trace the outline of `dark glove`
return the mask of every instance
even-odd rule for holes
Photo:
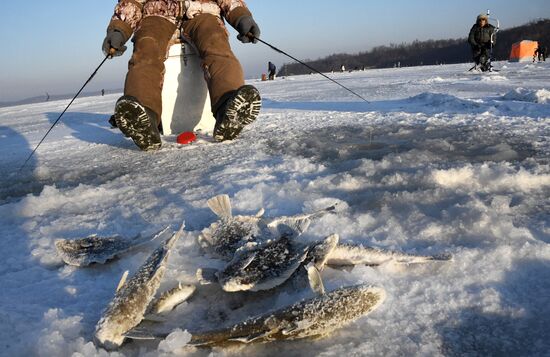
[[[109,29],[105,38],[103,44],[102,48],[105,55],[120,56],[125,52],[128,47],[124,45],[127,40],[123,33],[115,29]],[[111,49],[115,49],[115,53],[111,53]]]
[[[257,24],[251,16],[245,15],[247,16],[242,16],[238,19],[235,27],[239,34],[237,37],[242,43],[248,43],[250,42],[257,43],[257,39],[260,35],[260,30]],[[248,34],[250,34],[254,37],[249,37]]]

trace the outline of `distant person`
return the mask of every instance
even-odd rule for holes
[[[535,58],[537,58],[539,62],[545,61],[547,56],[547,49],[545,45],[539,44],[537,48],[535,50],[533,58],[533,62],[535,62]]]
[[[46,92],[46,101],[47,103],[50,99],[50,96],[48,92]]]
[[[272,62],[268,62],[268,79],[270,80],[274,80],[276,75],[276,66]]]
[[[105,92],[105,91],[103,88],[101,91],[101,95],[104,96]]]
[[[345,65],[343,63],[341,66],[341,71],[342,73],[346,71]]]
[[[488,16],[484,14],[480,14],[477,18],[476,23],[472,27],[469,34],[468,41],[471,46],[474,61],[476,68],[478,65],[482,72],[491,70],[491,50],[495,43],[496,39],[496,31],[494,26],[488,23]]]
[[[259,91],[253,86],[244,84],[244,75],[241,65],[230,48],[228,34],[224,20],[237,30],[239,40],[244,43],[256,43],[260,35],[260,29],[243,0],[192,0],[188,1],[170,0],[118,0],[103,45],[103,50],[106,55],[121,56],[126,49],[125,43],[133,36],[133,54],[130,60],[124,88],[124,94],[116,103],[114,117],[117,127],[142,150],[158,150],[161,146],[161,139],[159,129],[162,111],[162,102],[161,95],[165,69],[164,64],[168,48],[179,40],[177,33],[178,28],[182,37],[197,48],[204,72],[211,100],[211,108],[215,118],[214,139],[218,141],[231,140],[237,137],[245,126],[253,122],[259,113],[261,102]]]

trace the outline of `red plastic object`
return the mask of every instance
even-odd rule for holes
[[[185,145],[185,144],[189,144],[196,140],[197,139],[196,135],[192,132],[183,132],[177,136],[177,143]]]

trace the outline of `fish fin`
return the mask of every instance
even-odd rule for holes
[[[312,251],[315,266],[317,270],[322,271],[330,255],[333,251],[337,245],[339,241],[339,234],[332,234],[324,239],[324,240],[315,246]]]
[[[336,209],[338,205],[338,203],[337,203],[333,205],[317,211],[311,213],[299,215],[298,217],[313,219],[319,218],[329,213],[336,213]]]
[[[300,235],[307,230],[313,219],[319,218],[329,213],[336,213],[336,209],[339,204],[334,204],[334,205],[312,213],[300,214],[292,216],[281,217],[272,219],[266,219],[266,225],[271,229],[275,229],[279,231],[279,233],[286,233],[280,230],[286,227],[287,231],[289,228],[294,232],[296,236]]]
[[[306,322],[307,321],[303,321],[298,323],[293,323],[289,326],[282,330],[281,329],[281,333],[284,335],[290,335],[294,333],[295,331],[300,330],[307,330],[313,323],[312,321]]]
[[[215,223],[208,228],[201,233],[198,238],[198,242],[200,246],[202,249],[206,249],[210,248],[214,245],[214,241],[212,233],[214,231],[218,228],[219,224]]]
[[[396,263],[401,264],[409,265],[414,264],[419,264],[424,263],[435,262],[452,261],[453,257],[451,254],[445,253],[435,255],[417,256],[413,255],[402,257],[395,260]]]
[[[338,203],[338,202],[334,204],[321,210],[312,213],[312,217],[316,217],[321,216],[328,213],[336,213],[337,207],[338,207],[340,203]]]
[[[166,245],[167,249],[171,249],[177,240],[183,235],[183,231],[185,227],[185,221],[183,221],[181,226],[179,230],[172,235],[172,237],[167,239],[164,244]]]
[[[249,256],[243,263],[243,267],[242,265],[241,269],[246,269],[254,260],[257,255],[257,252],[255,252]]]
[[[332,264],[331,264],[327,264],[324,266],[327,266],[333,269],[345,271],[345,272],[350,273],[352,272],[355,266],[353,265]]]
[[[256,214],[255,213],[255,217],[259,218],[263,216],[265,212],[265,209],[264,208],[260,208]]]
[[[454,256],[450,253],[441,253],[439,254],[433,255],[432,257],[434,261],[454,261]]]
[[[325,290],[319,270],[316,268],[314,264],[310,263],[306,268],[307,270],[310,287],[313,291],[314,292],[319,295],[323,295],[325,294]]]
[[[269,227],[276,230],[278,235],[291,235],[292,237],[296,237],[300,235],[307,230],[312,221],[308,218],[299,218],[287,217],[282,219],[273,221],[268,224],[268,228]]]
[[[301,234],[307,230],[311,223],[311,219],[307,218],[303,219],[301,219],[296,222],[293,227],[297,232],[300,232],[297,234]]]
[[[126,282],[129,272],[127,269],[123,274],[116,289],[116,292],[118,292]]]
[[[163,236],[170,228],[170,226],[168,226],[166,227],[155,234],[151,237],[150,241],[152,241],[158,239],[158,238]]]
[[[265,337],[268,334],[264,332],[261,332],[253,334],[247,336],[232,338],[228,339],[228,341],[244,343],[247,344],[255,341]]]
[[[218,217],[227,219],[232,217],[232,212],[230,200],[229,196],[226,194],[222,194],[224,195],[219,195],[212,198],[207,201],[209,207]]]
[[[161,237],[169,230],[170,226],[168,226],[163,229],[152,235],[143,237],[140,232],[136,237],[132,238],[132,241],[136,242],[135,246],[132,248],[138,247],[145,244],[156,240]]]
[[[207,285],[213,283],[218,283],[218,279],[216,275],[217,271],[216,269],[208,268],[198,268],[196,272],[196,277],[200,285]]]
[[[158,314],[152,313],[144,316],[143,319],[144,321],[148,321],[158,323],[163,323],[167,321],[167,318],[164,317]]]
[[[63,246],[67,240],[65,239],[56,239],[54,243],[57,250],[59,251],[63,249]]]
[[[130,339],[137,340],[154,340],[166,338],[169,334],[154,334],[150,331],[146,330],[139,326],[126,332],[123,336]]]
[[[294,325],[289,327],[282,330],[281,331],[282,334],[285,335],[290,335],[298,329],[298,327],[295,323]]]

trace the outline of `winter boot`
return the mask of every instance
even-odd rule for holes
[[[483,54],[480,57],[479,61],[480,63],[480,68],[482,72],[485,72],[489,70],[490,68],[490,63],[489,58],[487,55]]]
[[[215,115],[216,121],[213,134],[216,141],[234,140],[237,137],[245,126],[252,123],[259,114],[261,106],[261,100],[260,95],[257,89],[250,85],[244,85],[230,94],[228,99],[220,106]]]
[[[130,137],[139,148],[144,151],[156,150],[161,147],[161,138],[158,128],[156,114],[147,108],[140,104],[136,98],[131,96],[122,96],[117,102],[115,108],[115,119],[116,125],[122,132],[125,136]]]

